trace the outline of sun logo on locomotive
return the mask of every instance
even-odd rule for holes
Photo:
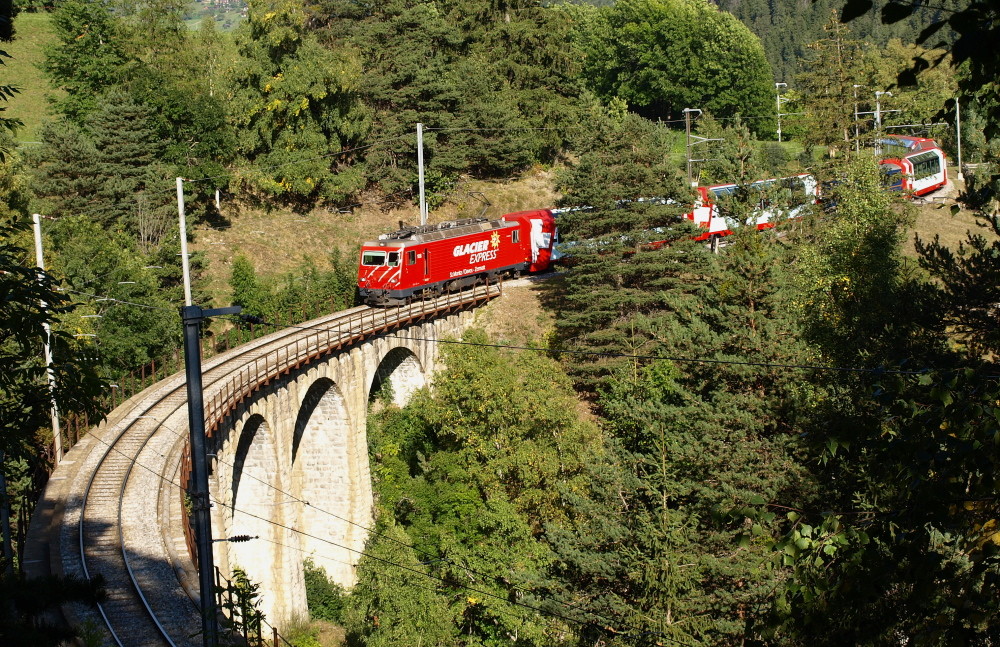
[[[491,236],[490,245],[493,249],[499,248],[500,244],[500,236],[499,232],[494,231]]]
[[[482,240],[470,243],[456,245],[453,249],[453,257],[469,256],[469,264],[475,264],[493,260],[497,258],[499,245],[499,235],[494,232],[495,238]],[[494,249],[489,249],[492,243]]]

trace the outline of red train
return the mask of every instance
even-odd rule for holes
[[[758,193],[760,198],[754,200],[756,206],[745,224],[755,226],[757,230],[772,229],[779,218],[799,218],[807,212],[807,205],[818,203],[819,197],[819,184],[811,174],[800,174],[794,176],[756,181],[744,186],[745,190]],[[741,189],[739,184],[722,184],[705,187],[696,187],[697,195],[693,210],[685,214],[686,218],[694,222],[701,231],[694,238],[699,241],[733,234],[732,228],[740,225],[727,215],[725,209],[720,207],[719,200]]]
[[[947,182],[946,159],[944,153],[933,139],[895,135],[886,137],[879,142],[884,157],[880,162],[883,174],[884,185],[891,190],[901,191],[914,196],[922,196],[945,186]]]
[[[445,291],[465,288],[477,282],[528,272],[541,272],[551,268],[553,244],[556,238],[555,218],[551,210],[540,209],[507,214],[496,220],[481,218],[447,222],[434,225],[404,227],[362,245],[358,283],[361,299],[371,305],[398,305],[414,298],[433,297]]]

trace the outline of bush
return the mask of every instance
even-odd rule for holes
[[[311,559],[306,559],[303,565],[308,609],[312,618],[325,620],[336,623],[340,623],[343,609],[345,592],[343,588],[328,579],[325,569],[315,566]]]

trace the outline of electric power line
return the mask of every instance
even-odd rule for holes
[[[59,291],[69,293],[81,295],[97,301],[108,301],[120,305],[124,305],[162,311],[176,312],[176,310],[162,306],[156,306],[134,302],[107,296],[98,295],[68,288],[60,288]]]
[[[759,362],[744,360],[728,360],[715,358],[654,355],[645,355],[611,352],[575,350],[513,345],[509,344],[494,344],[435,338],[428,338],[400,337],[400,339],[430,343],[537,352],[598,358],[603,359],[625,359],[655,361],[670,361],[680,363],[695,363],[742,366],[856,373],[867,373],[883,375],[905,375],[912,376],[928,374],[936,370],[930,368],[915,370],[890,369],[882,367],[870,368]],[[322,332],[337,332],[336,329],[318,326],[288,325],[281,326],[277,324],[264,321],[262,325],[303,330],[312,330]],[[987,375],[986,378],[1000,378],[1000,375]]]
[[[340,521],[347,523],[365,531],[371,535],[381,538],[431,558],[431,562],[421,562],[427,564],[434,562],[445,563],[498,584],[499,576],[487,574],[447,558],[437,556],[406,542],[377,531],[373,528],[356,522],[319,507],[288,492],[248,472],[244,468],[241,472],[241,476],[247,476],[261,484],[288,498],[289,500],[272,504],[254,503],[258,506],[272,506],[285,505],[289,503],[300,503]],[[593,612],[565,602],[555,602],[560,605],[573,610],[594,615],[603,622],[610,623],[608,619],[599,616]],[[165,423],[155,418],[150,418],[156,421],[164,428],[182,440],[186,435],[182,434]],[[535,593],[513,584],[502,583],[513,591],[519,591],[528,595],[535,595]],[[224,460],[216,453],[215,458],[217,462],[221,463],[235,470],[237,465]],[[334,544],[341,548],[345,547]],[[331,560],[343,563],[338,560]]]
[[[365,551],[344,546],[332,540],[311,534],[294,527],[277,522],[236,507],[235,504],[228,504],[213,497],[212,502],[220,506],[296,534],[363,556],[380,563],[388,565],[439,581],[448,586],[452,586],[512,605],[528,609],[540,614],[560,619],[573,624],[585,626],[593,626],[594,622],[581,620],[487,591],[437,576],[406,565],[396,563],[391,560],[373,555]],[[97,440],[111,450],[121,455],[133,465],[140,467],[162,481],[184,491],[181,485],[139,461],[137,456],[130,457],[118,448],[94,434]],[[606,632],[628,638],[635,638],[632,634],[617,630],[612,627],[602,627]],[[696,646],[658,633],[663,639],[678,645]],[[146,416],[140,416],[136,419],[148,418],[158,423],[157,419]],[[550,598],[548,601],[565,606],[565,604]],[[159,452],[153,452],[162,458],[167,457]],[[639,635],[647,635],[652,632],[639,632]],[[513,592],[508,586],[508,593]],[[651,644],[662,645],[658,642]]]

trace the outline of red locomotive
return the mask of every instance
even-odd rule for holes
[[[551,210],[541,209],[507,214],[496,220],[480,218],[446,222],[432,225],[402,227],[397,231],[380,236],[378,240],[364,243],[361,248],[358,286],[362,300],[371,305],[399,305],[414,298],[433,297],[447,290],[455,290],[502,276],[516,276],[523,272],[541,272],[550,269],[556,232],[555,219]]]
[[[944,153],[933,139],[916,137],[892,135],[882,139],[879,143],[885,157],[880,162],[885,186],[891,190],[901,191],[913,196],[921,196],[944,187],[947,183],[946,159]]]

